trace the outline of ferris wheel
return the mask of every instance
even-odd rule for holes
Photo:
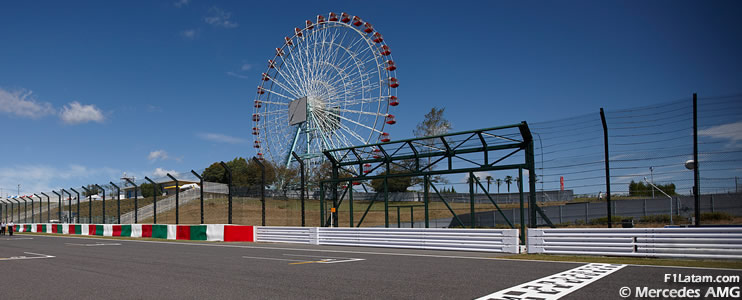
[[[382,35],[374,29],[373,25],[357,16],[351,16],[346,13],[336,14],[331,12],[328,16],[318,15],[315,21],[307,20],[303,28],[295,28],[293,34],[285,37],[282,45],[275,49],[275,56],[268,61],[267,70],[262,74],[254,106],[252,134],[258,158],[265,158],[288,166],[293,159],[291,153],[295,152],[303,159],[315,164],[322,160],[324,150],[381,142],[389,142],[391,138],[384,126],[396,124],[396,117],[390,113],[390,108],[399,105],[396,89],[399,85],[391,52]],[[368,156],[374,153],[361,153]]]

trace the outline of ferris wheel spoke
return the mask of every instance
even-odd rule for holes
[[[260,100],[262,104],[267,104],[278,105],[287,106],[290,104],[287,102],[279,102],[264,100]]]
[[[271,94],[273,94],[282,97],[291,101],[295,100],[297,98],[292,98],[277,92],[269,89],[266,89],[264,88],[265,91]]]
[[[369,115],[376,116],[386,116],[386,114],[379,113],[373,112],[368,112],[359,110],[341,109],[335,109],[335,111],[352,113],[355,114]]]
[[[366,125],[355,121],[345,117],[339,114],[334,113],[330,111],[325,111],[326,113],[331,114],[338,117],[339,118],[357,125],[375,132],[382,133],[381,131],[377,130],[377,129]]]

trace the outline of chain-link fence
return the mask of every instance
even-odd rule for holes
[[[261,189],[260,173],[254,160],[226,162],[231,170],[227,171],[222,164],[216,163],[205,169],[158,174],[144,178],[127,177],[16,198],[2,199],[0,207],[3,220],[21,222],[119,223],[125,223],[197,224],[224,223],[283,226],[321,226],[318,183],[322,170],[307,172],[305,197],[301,200],[299,164],[295,162],[287,168],[267,163],[265,191]],[[694,176],[685,163],[693,158],[693,101],[689,98],[630,109],[617,110],[605,109],[610,170],[610,190],[615,222],[628,218],[659,224],[687,224],[693,215],[694,202],[690,200]],[[595,113],[529,124],[534,138],[537,200],[552,221],[563,225],[590,224],[607,216],[606,153],[601,116],[597,106]],[[698,97],[698,145],[702,222],[733,223],[742,212],[738,184],[742,161],[742,95],[721,97]],[[517,169],[474,173],[479,183],[473,187],[474,196],[469,194],[468,174],[445,175],[432,183],[429,212],[430,227],[469,226],[472,198],[474,203],[476,227],[507,226],[506,218],[513,223],[519,222],[519,184],[521,180]],[[337,211],[346,212],[354,204],[353,225],[348,214],[340,214],[338,222],[341,226],[385,226],[384,192],[374,191],[369,181],[339,189],[353,188],[353,201],[341,201]],[[407,192],[389,193],[389,226],[424,227],[421,178],[417,178]],[[504,212],[500,214],[492,204],[494,200]],[[324,216],[329,216],[331,207],[327,204]],[[523,190],[529,192],[527,179]]]

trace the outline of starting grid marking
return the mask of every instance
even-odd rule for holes
[[[538,299],[547,300],[558,299],[604,277],[621,269],[627,265],[592,263],[529,282],[503,290],[494,293],[477,299],[477,300],[500,299]]]
[[[293,265],[315,263],[321,263],[325,264],[350,262],[362,261],[366,259],[355,258],[339,257],[316,256],[308,255],[284,254],[282,255],[286,256],[303,257],[320,258],[316,260],[309,260],[281,258],[258,257],[246,256],[242,256],[243,258],[252,259],[273,260],[282,261],[286,261],[290,262],[289,265]]]
[[[54,258],[55,256],[48,255],[29,252],[24,252],[24,254],[29,254],[35,256],[17,256],[6,258],[0,258],[0,261],[19,260],[35,259]]]

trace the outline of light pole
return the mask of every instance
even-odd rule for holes
[[[653,183],[649,182],[646,177],[644,177],[644,181],[648,183],[650,185],[655,189],[656,189],[669,198],[670,202],[670,224],[673,225],[672,212],[672,197],[660,189],[656,187]]]
[[[652,183],[654,183],[653,178],[653,166],[651,166],[649,167],[650,173],[650,179]],[[656,198],[655,197],[655,193],[653,188],[652,190],[652,199]]]

